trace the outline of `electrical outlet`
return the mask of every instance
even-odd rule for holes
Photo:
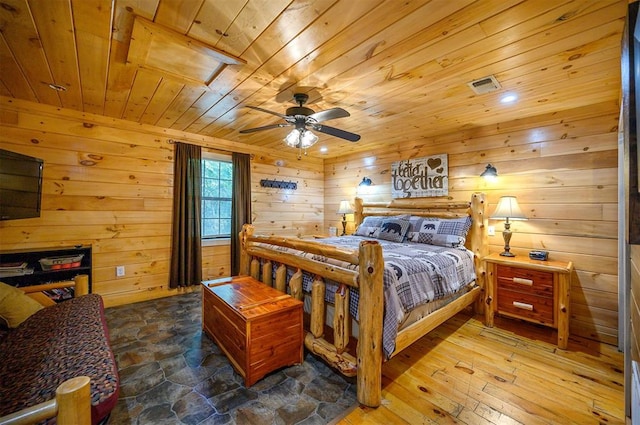
[[[495,236],[495,226],[488,226],[487,233],[488,231],[488,236]]]
[[[125,276],[125,266],[117,266],[116,269],[116,275],[117,277],[121,277]]]

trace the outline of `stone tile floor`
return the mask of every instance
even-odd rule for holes
[[[274,372],[247,389],[240,375],[235,372],[226,358],[217,347],[201,330],[201,294],[197,292],[106,309],[106,315],[113,349],[119,368],[121,388],[118,404],[112,413],[108,424],[151,424],[155,425],[174,424],[256,424],[308,425],[329,423],[357,404],[356,400],[355,381],[349,381],[306,352],[304,363]]]

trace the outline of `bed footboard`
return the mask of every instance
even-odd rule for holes
[[[311,288],[311,305],[309,329],[304,338],[306,348],[323,359],[345,376],[357,376],[357,397],[360,404],[371,407],[377,407],[381,404],[383,350],[382,343],[384,303],[383,294],[384,263],[381,244],[373,240],[362,241],[357,251],[295,238],[255,235],[253,225],[245,225],[239,235],[241,244],[240,274],[251,276],[255,279],[284,292],[288,289],[292,296],[303,300],[303,271],[314,276]],[[389,208],[387,215],[398,214],[398,210],[407,209],[414,215],[452,217],[470,214],[473,219],[467,246],[475,255],[476,277],[477,286],[442,309],[400,332],[396,341],[397,347],[395,354],[467,306],[472,305],[481,309],[485,301],[483,259],[487,252],[486,224],[484,194],[474,193],[471,202],[455,204],[451,203],[428,207],[413,200],[409,203],[394,202],[387,205],[371,204],[375,208]],[[351,289],[359,289],[359,331],[356,358],[346,350],[351,334],[350,325],[352,321],[349,310],[350,294]],[[325,278],[340,285],[334,297],[333,342],[328,341],[324,336],[326,313],[325,297],[326,287]],[[311,256],[303,257],[269,247],[265,245],[289,248],[320,256],[327,257],[358,266],[357,271],[316,260]],[[356,221],[362,220],[364,202],[356,199]],[[287,268],[292,268],[293,274],[287,283]],[[457,209],[464,212],[452,212]]]

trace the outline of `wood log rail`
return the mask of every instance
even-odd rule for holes
[[[91,424],[91,407],[90,378],[86,376],[79,376],[65,381],[57,387],[55,398],[50,400],[21,410],[12,414],[4,416],[0,418],[0,425],[23,425],[36,423],[51,418],[55,417],[58,425],[66,425]]]
[[[254,226],[245,225],[239,235],[241,244],[240,272],[284,292],[289,288],[291,294],[302,300],[302,270],[314,275],[311,292],[310,328],[304,339],[306,347],[346,376],[357,376],[357,400],[365,406],[376,407],[381,404],[382,364],[383,359],[382,336],[384,303],[383,298],[383,276],[384,264],[380,243],[368,240],[361,242],[358,251],[338,248],[315,241],[307,241],[294,238],[254,235]],[[477,280],[477,286],[451,303],[398,333],[394,355],[467,306],[474,305],[477,312],[482,311],[485,302],[490,302],[484,291],[485,271],[482,259],[488,254],[488,240],[486,232],[485,196],[481,193],[473,193],[471,202],[457,203],[429,203],[424,200],[397,200],[390,203],[365,203],[358,197],[355,201],[356,226],[368,215],[388,215],[409,214],[418,216],[451,218],[471,215],[473,222],[467,238],[467,248],[474,252]],[[352,320],[349,309],[350,288],[357,288],[359,292],[359,326],[360,330],[356,359],[345,350],[351,334],[350,324]],[[330,343],[323,337],[326,311],[325,301],[326,285],[325,278],[341,284],[334,299],[334,342]],[[358,266],[357,271],[271,249],[263,244],[276,245],[340,260]],[[287,282],[287,266],[295,269],[292,278]],[[387,211],[364,212],[364,209],[386,208]],[[273,282],[273,267],[275,267],[275,282]]]

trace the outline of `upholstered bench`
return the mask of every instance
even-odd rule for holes
[[[56,388],[65,381],[78,376],[86,376],[90,378],[91,405],[91,418],[94,425],[107,418],[117,402],[119,385],[117,366],[110,347],[102,299],[98,294],[88,294],[41,309],[30,316],[15,329],[11,329],[0,343],[0,416],[4,416],[46,401],[55,398]]]
[[[203,296],[203,329],[218,345],[227,356],[235,369],[244,378],[247,388],[267,374],[279,368],[302,363],[303,353],[303,303],[248,276],[235,277],[203,282],[202,286]]]

